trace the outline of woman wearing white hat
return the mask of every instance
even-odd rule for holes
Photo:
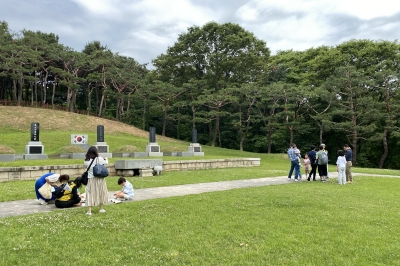
[[[50,195],[46,189],[46,195],[42,195],[39,191],[44,185],[49,186],[57,186],[59,179],[60,175],[55,173],[50,172],[40,177],[35,183],[35,190],[37,198],[40,204],[44,205],[48,204],[50,200],[55,200],[55,198],[50,192]],[[43,193],[45,192],[40,191]]]

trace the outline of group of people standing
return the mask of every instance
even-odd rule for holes
[[[83,185],[81,177],[77,177],[74,181],[71,182],[68,175],[61,175],[54,173],[48,173],[39,178],[35,183],[35,189],[38,202],[43,205],[55,202],[54,203],[57,208],[65,208],[82,206],[82,202],[85,201],[85,205],[88,207],[86,214],[88,215],[92,215],[92,206],[99,206],[99,213],[105,213],[104,205],[109,201],[108,191],[105,177],[101,178],[93,176],[93,169],[96,164],[108,165],[108,159],[100,157],[96,146],[91,146],[88,150],[85,156],[84,164],[87,168],[88,177],[88,181],[86,186],[84,195],[79,192],[79,188]],[[128,200],[133,199],[134,193],[132,184],[124,178],[122,177],[118,179],[118,184],[122,186],[122,190],[115,193],[114,195],[114,199]],[[57,197],[55,191],[61,186],[63,186],[63,193]],[[47,185],[50,189],[50,192],[43,188]]]
[[[310,148],[310,151],[304,155],[304,159],[302,159],[300,151],[295,143],[292,143],[287,153],[290,160],[291,164],[290,170],[288,176],[288,180],[290,181],[294,171],[294,181],[296,182],[302,179],[302,175],[300,171],[301,165],[303,165],[305,170],[305,174],[307,178],[307,181],[311,181],[311,179],[316,182],[316,175],[317,169],[321,182],[326,182],[326,179],[329,178],[328,173],[328,152],[325,144],[321,144],[318,151],[316,151],[316,147],[313,144]],[[338,174],[338,182],[340,185],[352,182],[352,175],[351,171],[352,163],[352,151],[348,144],[343,144],[343,150],[339,150],[337,153],[338,157],[336,162]]]

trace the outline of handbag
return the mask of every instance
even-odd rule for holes
[[[81,176],[81,183],[86,186],[88,182],[88,171],[90,168],[94,160],[94,158],[86,170]]]
[[[93,174],[95,177],[104,178],[108,176],[109,174],[108,169],[103,165],[98,163],[98,159],[97,158],[97,163],[93,168]]]
[[[46,182],[43,186],[38,189],[38,191],[42,196],[42,197],[46,199],[50,199],[52,198],[52,194],[51,190],[52,186],[48,183]]]

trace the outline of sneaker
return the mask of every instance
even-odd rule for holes
[[[100,212],[98,213],[105,213],[107,211],[103,209],[102,209],[98,211]]]
[[[86,215],[90,215],[89,216],[93,214],[90,212],[91,213],[87,212],[86,212]]]
[[[46,205],[49,203],[47,202],[46,201],[42,199],[38,199],[38,202],[42,205]]]
[[[291,178],[288,178],[288,181],[291,181]]]
[[[296,182],[298,182],[298,179],[293,180]]]

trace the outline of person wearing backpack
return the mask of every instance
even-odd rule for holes
[[[81,179],[81,177],[77,177],[73,182],[68,182],[58,189],[57,188],[55,193],[59,194],[58,197],[55,202],[55,206],[58,208],[65,208],[76,207],[81,206],[81,199],[78,190],[78,188],[80,188],[82,184]]]
[[[316,156],[318,163],[318,171],[320,178],[321,183],[326,181],[327,173],[328,156],[325,150],[323,145],[321,145],[319,146],[319,150],[316,155]]]

